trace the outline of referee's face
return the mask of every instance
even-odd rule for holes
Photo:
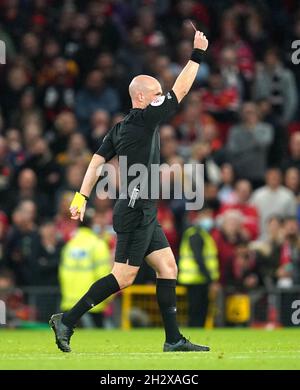
[[[129,87],[129,91],[132,101],[133,107],[144,108],[148,106],[152,102],[160,96],[162,95],[162,89],[160,83],[154,78],[150,76],[146,75],[139,75],[134,78],[131,83]]]
[[[156,99],[160,96],[162,95],[162,89],[160,84],[157,80],[157,83],[153,83],[153,88],[152,88],[145,93],[145,107],[147,106]]]

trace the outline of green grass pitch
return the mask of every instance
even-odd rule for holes
[[[205,353],[162,353],[163,331],[159,329],[146,329],[126,331],[116,330],[76,330],[72,340],[73,353],[65,354],[57,350],[51,330],[0,330],[0,369],[93,369],[97,370],[118,369],[228,369],[300,369],[300,328],[298,329],[284,329],[271,331],[246,329],[226,329],[208,330],[186,329],[182,332],[193,341],[206,344],[211,346],[211,352]]]

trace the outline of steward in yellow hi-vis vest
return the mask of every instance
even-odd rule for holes
[[[213,219],[209,209],[205,209],[198,212],[199,217],[194,226],[190,227],[184,232],[180,247],[179,256],[179,265],[178,263],[179,272],[178,279],[179,283],[186,286],[188,294],[188,312],[189,318],[188,325],[198,327],[204,326],[208,308],[210,287],[219,280],[219,264],[216,243],[209,232],[213,225]]]
[[[217,249],[215,241],[210,234],[203,229],[194,226],[189,228],[185,231],[180,245],[179,268],[179,275],[178,279],[179,283],[188,285],[195,284],[205,284],[219,279],[219,266]],[[196,234],[199,236],[199,242],[201,242],[201,248],[199,245],[197,252],[201,250],[201,263],[198,262],[196,258],[196,254],[190,242]]]
[[[59,269],[59,275],[62,299],[61,304],[61,310],[66,311],[73,307],[74,305],[89,288],[94,282],[107,275],[111,271],[110,254],[108,246],[104,240],[99,238],[89,227],[80,227],[73,238],[65,245],[62,252],[61,263]],[[90,309],[90,313],[101,313],[109,305],[107,300]]]

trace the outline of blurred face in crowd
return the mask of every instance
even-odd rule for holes
[[[222,182],[226,185],[226,184],[230,185],[233,183],[234,179],[234,173],[233,168],[231,164],[226,163],[222,165],[221,170],[221,178]]]
[[[68,73],[67,65],[67,61],[64,58],[60,57],[54,60],[52,64],[53,71],[55,75],[57,81],[64,80],[64,76]]]
[[[284,225],[284,234],[287,239],[295,240],[299,238],[299,227],[297,219],[293,218],[289,218],[285,220]]]
[[[152,65],[153,72],[157,75],[161,75],[164,71],[168,70],[168,69],[170,65],[170,60],[168,56],[164,55],[160,55],[156,57],[153,64]]]
[[[26,225],[29,224],[33,223],[35,219],[37,214],[37,210],[36,206],[34,202],[30,200],[24,200],[26,201],[22,201],[18,207],[20,213],[22,224]]]
[[[173,138],[166,141],[161,145],[161,154],[162,156],[165,160],[169,160],[171,157],[176,156],[178,147],[178,144],[176,138]]]
[[[210,154],[211,150],[210,146],[208,142],[199,142],[193,146],[192,153],[192,158],[199,162],[203,161],[209,154]]]
[[[104,110],[98,110],[93,113],[91,122],[92,126],[93,129],[97,131],[98,136],[106,134],[107,131],[110,123],[110,116],[108,112]]]
[[[175,76],[170,69],[164,69],[159,75],[159,79],[163,89],[168,91],[171,90],[175,82],[176,78]]]
[[[297,160],[300,159],[300,133],[299,131],[292,134],[290,140],[290,149],[292,158],[297,159]]]
[[[144,37],[143,32],[141,28],[137,26],[136,26],[132,28],[129,33],[129,41],[131,45],[132,46],[136,48],[144,48],[143,41]]]
[[[28,126],[37,126],[39,127],[41,132],[42,132],[43,122],[41,117],[39,113],[35,111],[28,111],[25,116],[24,114],[23,124],[24,128]]]
[[[24,191],[31,191],[35,189],[37,182],[36,175],[34,171],[30,169],[23,169],[19,175],[18,180],[18,184],[19,190]]]
[[[224,48],[221,54],[221,62],[222,66],[229,67],[229,68],[234,67],[237,65],[237,57],[235,49],[231,47]]]
[[[224,85],[222,76],[220,72],[216,71],[212,73],[211,73],[209,77],[209,85],[212,90],[217,90],[215,91],[222,90],[222,89]]]
[[[82,164],[71,164],[67,169],[66,176],[67,182],[70,188],[72,189],[76,189],[80,188],[85,171],[86,167]]]
[[[188,126],[189,125],[197,125],[199,124],[200,112],[200,107],[199,105],[191,104],[187,104],[187,105],[184,111],[184,119]]]
[[[19,66],[15,66],[9,71],[8,76],[8,83],[11,89],[18,91],[22,89],[26,85],[28,81],[25,69],[23,67]]]
[[[40,227],[39,232],[41,236],[42,240],[42,241],[44,245],[55,246],[57,241],[56,227],[54,223],[50,222],[45,224],[44,224]]]
[[[179,14],[184,18],[188,18],[192,15],[194,7],[194,5],[195,5],[193,0],[180,0],[177,5],[177,9]]]
[[[174,128],[170,125],[165,125],[160,128],[161,139],[161,153],[164,158],[167,159],[171,157],[176,154],[178,146],[178,143],[176,137]]]
[[[115,69],[114,66],[115,65],[113,56],[109,52],[100,54],[96,62],[96,66],[100,68],[103,73],[103,74],[106,79],[114,76]]]
[[[60,51],[60,47],[57,41],[52,39],[51,39],[47,41],[46,41],[44,45],[43,51],[43,55],[47,58],[51,59],[56,57],[59,55]]]
[[[251,195],[251,192],[252,190],[250,182],[246,180],[241,180],[237,182],[235,190],[238,201],[238,202],[242,204],[247,203]]]
[[[218,131],[217,127],[215,123],[208,123],[204,125],[202,129],[202,137],[204,141],[211,142],[217,138],[218,138]]]
[[[31,152],[33,155],[42,157],[46,155],[49,151],[48,145],[45,139],[41,138],[40,138],[36,140],[32,146],[31,151]]]
[[[105,13],[107,9],[106,7],[107,5],[105,1],[100,1],[102,2],[97,1],[93,1],[88,3],[88,15],[95,21],[99,18],[104,16]]]
[[[281,173],[279,169],[269,169],[266,174],[266,183],[270,188],[275,190],[276,189],[281,185],[282,177]]]
[[[294,194],[298,194],[299,190],[300,182],[300,177],[299,172],[297,168],[292,167],[288,169],[285,174],[284,181],[285,186],[291,190]]]
[[[265,99],[261,99],[257,104],[257,107],[259,115],[259,116],[262,120],[272,112],[272,106],[269,100]]]
[[[34,90],[28,89],[23,94],[20,101],[20,105],[23,110],[28,110],[34,107],[35,101],[35,99],[33,91]]]
[[[214,226],[213,210],[209,208],[204,208],[204,209],[200,211],[197,213],[197,217],[195,221],[195,224],[208,232],[211,231]]]
[[[86,46],[89,48],[97,48],[100,44],[101,40],[101,36],[99,31],[96,29],[92,29],[88,31],[85,36]]]
[[[101,211],[97,212],[96,212],[93,218],[92,224],[92,228],[93,230],[96,234],[100,234],[104,232],[107,226],[108,225],[109,225],[108,213]]]
[[[40,50],[40,41],[38,37],[35,34],[31,33],[26,33],[23,38],[22,42],[22,46],[23,50],[27,56],[31,57],[35,57],[39,54]]]
[[[68,151],[73,153],[80,154],[86,149],[86,143],[85,139],[82,134],[78,133],[75,133],[71,135],[68,146]]]
[[[269,219],[267,223],[267,231],[268,235],[271,240],[275,240],[278,239],[281,233],[282,226],[282,222],[280,218],[274,217],[273,217]]]
[[[55,124],[60,134],[67,136],[74,132],[76,130],[77,126],[76,118],[74,114],[66,111],[61,113],[57,116]]]
[[[254,14],[247,20],[247,24],[246,29],[247,27],[247,33],[253,38],[260,37],[263,32],[264,28],[263,27],[263,23],[262,19],[259,14],[252,13]]]
[[[138,25],[141,27],[145,34],[148,34],[152,32],[155,28],[155,16],[153,10],[150,8],[144,7],[140,9],[140,10],[138,13]]]
[[[104,84],[103,75],[101,71],[97,70],[92,70],[88,75],[86,81],[86,87],[90,92],[95,93],[100,92],[103,88]]]
[[[34,123],[30,124],[28,124],[24,129],[24,141],[26,148],[30,148],[41,136],[42,132],[41,128],[38,124]]]
[[[225,212],[222,217],[223,219],[221,226],[222,230],[229,236],[234,236],[238,235],[241,229],[242,225],[242,217],[241,215],[238,211],[232,210]]]
[[[279,58],[276,52],[277,51],[272,50],[268,50],[265,55],[264,60],[265,63],[268,69],[269,68],[271,70],[275,68],[279,63]]]
[[[133,108],[144,108],[148,106],[152,102],[156,99],[159,99],[162,94],[162,88],[159,82],[154,78],[150,76],[146,75],[139,75],[132,80],[129,86],[129,92],[132,102]]]
[[[211,182],[207,182],[206,184],[205,182],[205,199],[212,200],[216,199],[218,195],[218,186],[215,184]]]
[[[175,130],[173,126],[169,125],[164,125],[160,127],[160,136],[161,142],[167,142],[176,138]]]
[[[83,32],[86,31],[89,25],[89,20],[87,15],[83,13],[79,13],[79,12],[74,15],[71,10],[71,12],[64,19],[72,25],[72,29],[76,31],[76,32],[79,36],[82,35]]]
[[[257,108],[255,104],[248,102],[250,103],[245,103],[242,108],[242,120],[246,125],[251,126],[255,126],[258,122],[259,121]]]
[[[222,18],[221,25],[221,36],[222,38],[227,44],[234,43],[238,36],[236,18],[232,15],[231,11],[226,12],[228,13],[224,13]]]
[[[1,271],[0,274],[0,286],[1,298],[2,300],[6,300],[6,295],[4,294],[10,293],[15,284],[13,274],[9,271]]]

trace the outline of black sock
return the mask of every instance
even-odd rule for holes
[[[109,274],[108,276],[104,277],[97,281],[93,284],[85,295],[67,312],[63,314],[62,321],[67,327],[73,328],[82,315],[89,311],[93,307],[100,303],[113,294],[120,290],[119,284],[113,274]]]
[[[162,317],[166,335],[166,342],[170,343],[174,343],[178,341],[181,337],[178,327],[176,317],[176,279],[157,279],[157,284],[156,288],[157,298],[158,303]]]

